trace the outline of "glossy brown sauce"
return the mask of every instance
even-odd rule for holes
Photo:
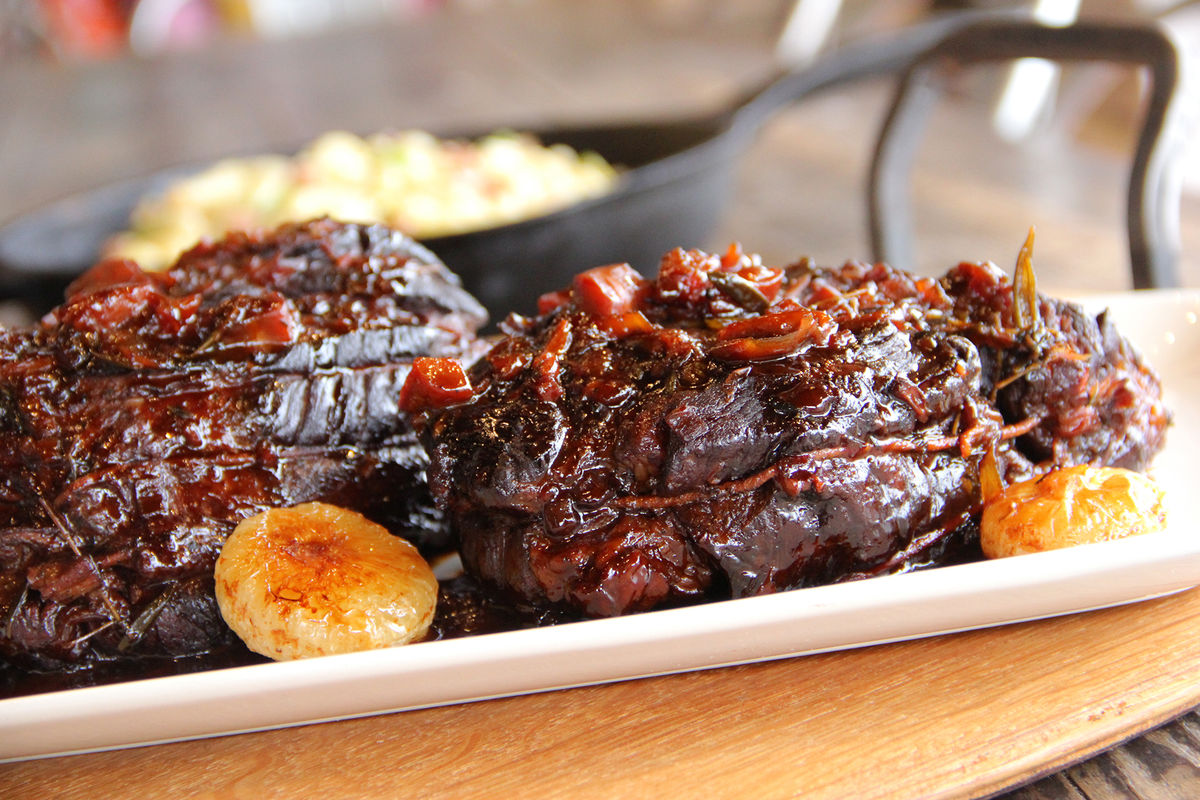
[[[994,447],[1013,476],[1069,461],[1144,466],[1159,448],[1168,420],[1156,376],[1102,318],[1090,318],[1069,304],[1022,293],[993,268],[963,263],[939,281],[865,263],[821,270],[805,263],[774,270],[733,248],[725,257],[675,250],[653,283],[617,264],[583,273],[569,290],[546,295],[536,319],[510,318],[507,337],[468,371],[452,360],[415,357],[405,389],[391,386],[421,427],[437,509],[405,509],[405,518],[445,545],[456,538],[470,575],[443,581],[429,641],[573,622],[589,616],[633,613],[977,560],[978,463]],[[133,581],[111,601],[136,605],[162,642],[162,651],[125,652],[120,630],[99,631],[91,657],[24,671],[0,661],[0,697],[265,662],[220,631],[199,629],[185,654],[169,650],[170,628],[214,621],[202,560],[182,589]],[[65,645],[87,642],[105,616],[110,571],[171,567],[178,539],[137,551],[81,548],[69,559],[50,528],[40,540],[24,528],[0,529],[0,545],[49,546],[55,557],[21,564],[41,598],[64,607],[88,597],[90,618],[50,620]],[[198,309],[192,302],[168,297],[146,319],[135,275],[126,291],[64,317],[92,331],[122,369],[148,369],[141,359],[174,359],[170,329]],[[201,516],[228,496],[258,497],[265,476],[259,454],[223,460],[199,479],[156,499],[169,524],[175,498],[191,498]],[[247,346],[277,348],[298,335],[285,306],[249,297],[239,317],[220,327],[225,357],[241,358]],[[225,412],[244,400],[244,393],[194,392],[175,405],[182,420],[214,403]],[[12,571],[0,576],[6,636],[31,591]],[[378,482],[361,491],[347,482],[347,506],[405,500],[403,490]],[[20,377],[79,355],[79,347],[9,365]],[[329,433],[308,416],[289,430],[289,445]],[[292,253],[260,268],[265,281],[303,255]],[[124,507],[103,496],[95,506],[119,523]],[[176,377],[169,375],[137,384],[170,393]],[[223,423],[206,428],[225,444],[240,431]],[[162,333],[145,352],[134,345],[147,326]],[[75,290],[88,291],[122,277],[98,274]],[[208,531],[205,545],[214,559],[220,531]],[[362,288],[378,289],[382,276],[367,271]],[[21,509],[47,527],[37,508]],[[136,337],[121,323],[134,316]],[[195,336],[201,350],[212,336]]]

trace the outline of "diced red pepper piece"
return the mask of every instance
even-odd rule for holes
[[[131,366],[146,367],[168,362],[181,343],[176,337],[200,308],[199,295],[168,296],[152,283],[119,285],[77,295],[75,301],[66,303],[53,312],[62,328],[73,330],[88,337],[88,348],[102,358]]]
[[[503,380],[513,380],[528,364],[529,358],[526,354],[505,349],[500,345],[495,348],[486,356],[497,376]]]
[[[149,283],[131,283],[87,292],[94,297],[86,302],[70,302],[61,309],[62,323],[79,331],[109,336],[118,330],[139,331],[149,336],[174,336],[199,308],[199,295],[167,296],[157,287]]]
[[[571,297],[571,291],[566,289],[553,292],[546,293],[540,296],[537,303],[538,311],[538,315],[546,315],[552,313],[556,310],[569,302]]]
[[[843,299],[844,295],[841,291],[820,280],[810,283],[809,298],[809,304],[830,303],[835,303]]]
[[[144,272],[136,262],[126,259],[111,258],[100,261],[69,284],[65,293],[66,299],[71,300],[80,295],[88,294],[104,289],[125,285],[143,285],[152,283],[152,277]]]
[[[465,402],[471,398],[473,391],[468,378],[460,362],[451,358],[420,357],[415,359],[399,394],[399,404],[404,411],[413,414],[423,411],[445,408]]]
[[[675,248],[664,256],[660,263],[657,285],[658,293],[661,298],[669,300],[677,298],[688,304],[694,304],[700,302],[712,285],[709,273],[719,268],[721,262],[717,257],[694,250]]]
[[[239,304],[232,309],[229,317],[225,320],[216,340],[223,347],[240,345],[258,347],[267,347],[285,345],[295,341],[303,330],[296,308],[289,300],[281,296],[268,296],[251,303]]]
[[[616,338],[621,338],[636,333],[644,333],[655,329],[655,327],[644,314],[639,311],[632,311],[627,313],[605,317],[596,321],[596,327]]]
[[[649,287],[649,282],[626,262],[594,268],[576,276],[573,283],[573,294],[580,308],[587,313],[596,316],[609,316],[627,313],[636,310]]]
[[[153,307],[163,299],[160,291],[149,285],[131,285],[97,290],[100,296],[85,304],[72,304],[63,309],[63,322],[79,331],[108,332],[124,328],[136,328],[153,316]]]
[[[617,405],[636,391],[630,384],[616,380],[598,378],[590,381],[584,386],[584,395],[594,401],[606,405]]]
[[[572,340],[572,326],[569,318],[561,317],[550,334],[545,349],[534,358],[532,368],[536,374],[535,385],[538,396],[543,400],[552,401],[560,399],[563,394],[563,388],[559,379],[560,361],[568,350]]]
[[[220,340],[225,344],[263,345],[281,345],[291,343],[301,330],[301,326],[289,309],[277,308],[263,314],[249,319],[235,328],[231,328]]]
[[[662,350],[663,355],[672,359],[682,359],[702,352],[702,345],[697,337],[682,329],[670,327],[663,327],[657,329],[654,339]]]

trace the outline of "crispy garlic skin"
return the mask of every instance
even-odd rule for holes
[[[308,503],[289,508],[271,509],[244,520],[228,538],[215,565],[216,598],[226,623],[251,650],[276,660],[288,660],[402,645],[424,636],[434,616],[438,585],[430,567],[411,544],[355,512],[323,503]]]
[[[1055,470],[1041,477],[1014,484],[986,502],[981,522],[980,538],[983,551],[988,559],[1043,551],[1161,531],[1167,526],[1163,491],[1151,478],[1124,468],[1075,466]]]

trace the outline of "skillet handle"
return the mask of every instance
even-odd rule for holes
[[[756,131],[769,117],[782,108],[822,90],[870,77],[894,75],[911,66],[926,53],[955,34],[969,28],[983,20],[1015,18],[1012,11],[964,11],[937,16],[899,31],[849,43],[836,49],[804,67],[778,73],[737,100],[728,113],[731,126],[747,133]]]
[[[911,220],[907,188],[912,161],[929,112],[943,93],[947,66],[1035,57],[1059,61],[1104,61],[1135,64],[1149,68],[1152,89],[1132,163],[1128,189],[1127,221],[1133,285],[1137,289],[1178,286],[1179,223],[1179,186],[1169,170],[1183,139],[1176,101],[1180,74],[1180,56],[1171,38],[1157,24],[1117,25],[1085,21],[1066,27],[1049,27],[1027,20],[984,20],[953,32],[925,52],[911,65],[898,88],[876,147],[870,173],[869,208],[872,247],[876,258],[898,266],[911,265]]]

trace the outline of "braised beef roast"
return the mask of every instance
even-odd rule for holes
[[[212,596],[212,567],[224,538],[241,518],[267,507],[318,499],[358,509],[432,554],[459,547],[467,575],[443,584],[433,638],[778,591],[978,558],[979,466],[989,451],[1009,480],[1040,474],[1056,464],[1086,462],[1142,469],[1161,447],[1169,421],[1156,376],[1104,318],[1035,294],[1027,255],[1012,282],[990,264],[961,264],[938,281],[878,265],[769,267],[735,247],[722,256],[678,249],[666,255],[654,282],[619,264],[577,276],[571,288],[543,297],[537,318],[510,316],[491,351],[475,336],[486,315],[432,254],[392,230],[322,220],[195,247],[164,275],[148,275],[127,261],[103,262],[69,288],[66,302],[31,329],[0,331],[0,681],[50,672],[109,679],[111,665],[137,664],[133,676],[243,662],[248,656],[222,623]]]
[[[357,509],[432,553],[450,547],[424,481],[426,457],[396,399],[414,356],[475,357],[486,312],[432,254],[393,230],[320,220],[259,235],[239,234],[190,250],[165,274],[146,274],[129,261],[104,261],[69,287],[67,301],[31,329],[0,331],[0,660],[7,669],[66,669],[134,657],[182,657],[217,651],[233,642],[212,598],[212,567],[224,539],[240,519],[267,507],[318,499]]]
[[[449,362],[419,359],[405,386],[405,400],[431,453],[430,483],[457,536],[466,570],[491,590],[527,606],[606,616],[711,598],[740,597],[978,558],[979,462],[992,449],[1008,479],[1036,475],[1057,461],[1143,467],[1161,446],[1168,421],[1157,378],[1103,317],[1089,317],[1074,305],[1036,296],[1027,259],[1014,284],[990,264],[962,264],[940,280],[918,277],[880,265],[850,263],[834,270],[801,263],[781,271],[733,248],[722,257],[681,249],[666,255],[654,283],[620,264],[579,275],[570,289],[543,298],[538,318],[509,317],[505,337],[465,375]]]

